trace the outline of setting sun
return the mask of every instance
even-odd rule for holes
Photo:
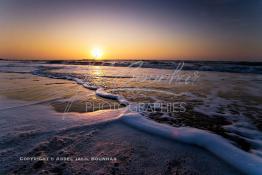
[[[94,50],[93,48],[91,53],[93,58],[97,60],[97,59],[101,59],[103,55],[103,51],[102,50],[98,48],[94,48]]]

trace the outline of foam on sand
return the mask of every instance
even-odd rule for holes
[[[243,172],[247,174],[258,175],[262,174],[262,159],[253,155],[243,151],[235,147],[231,144],[225,139],[215,134],[202,130],[193,128],[185,127],[176,128],[166,125],[157,123],[153,121],[147,119],[137,113],[128,113],[121,116],[123,117],[120,119],[125,123],[140,130],[172,140],[199,146],[204,148],[211,152],[231,165]]]
[[[73,78],[73,79],[77,84],[81,85],[86,88],[92,90],[96,90],[96,95],[101,97],[109,99],[116,100],[122,105],[128,106],[127,105],[129,104],[127,100],[123,97],[119,95],[113,94],[107,92],[101,87],[97,87],[87,82],[85,82],[82,80],[78,78]]]
[[[67,75],[53,75],[47,74],[43,72],[40,70],[36,71],[34,71],[33,74],[40,76],[41,76],[58,79],[64,79],[68,80],[73,81],[87,89],[94,90],[96,91],[96,95],[101,97],[109,99],[116,100],[122,105],[128,106],[127,105],[129,104],[127,100],[123,97],[119,95],[109,93],[104,90],[104,88],[93,85],[89,82],[85,80],[82,80],[82,79]]]
[[[100,96],[101,97],[110,99],[117,100],[120,104],[125,105],[125,106],[129,104],[128,102],[124,97],[117,95],[109,93],[108,93],[102,88],[98,88],[96,91],[96,95]]]
[[[109,99],[116,100],[122,105],[128,106],[127,105],[129,104],[127,100],[123,97],[119,95],[109,93],[104,90],[104,88],[100,87],[96,87],[96,86],[89,84],[91,83],[86,82],[81,79],[77,78],[73,78],[73,82],[74,80],[77,84],[81,85],[86,88],[92,90],[96,90],[96,95],[101,97]]]

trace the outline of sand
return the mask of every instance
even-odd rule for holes
[[[3,174],[91,174],[239,174],[237,171],[210,153],[200,148],[176,142],[172,142],[140,131],[126,125],[116,117],[122,112],[120,111],[105,111],[83,114],[77,114],[71,113],[64,116],[60,113],[54,113],[50,107],[43,105],[30,105],[26,107],[0,111],[1,135],[1,158],[0,173]],[[72,161],[28,161],[20,160],[21,157],[69,157],[73,159]],[[106,161],[92,160],[76,161],[76,158],[90,158],[94,157],[98,159],[111,157],[113,160]]]
[[[34,76],[30,74],[1,73],[0,78],[3,83],[0,84],[0,156],[1,154],[0,174],[133,174],[209,174],[239,174],[241,173],[211,153],[199,147],[168,140],[131,127],[123,122],[119,117],[123,113],[124,107],[117,110],[103,110],[85,113],[82,106],[80,113],[78,108],[80,103],[86,101],[91,100],[99,102],[103,100],[108,103],[113,104],[114,102],[109,100],[96,98],[94,92],[67,80],[60,80]],[[63,113],[57,103],[73,101],[72,110]],[[49,160],[26,160],[29,158],[48,158]],[[52,157],[61,159],[57,161],[50,160]]]

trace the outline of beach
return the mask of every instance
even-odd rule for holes
[[[260,174],[262,170],[259,166],[262,162],[261,153],[261,100],[259,90],[262,78],[261,74],[254,72],[222,72],[218,70],[183,70],[180,64],[173,65],[173,69],[164,67],[137,66],[140,62],[130,67],[126,66],[100,65],[51,64],[47,62],[31,62],[1,61],[0,88],[0,147],[1,157],[0,174],[166,174]]]

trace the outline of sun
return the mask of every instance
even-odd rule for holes
[[[103,51],[99,48],[95,48],[93,49],[92,49],[91,53],[93,58],[96,60],[101,59],[103,55]]]

